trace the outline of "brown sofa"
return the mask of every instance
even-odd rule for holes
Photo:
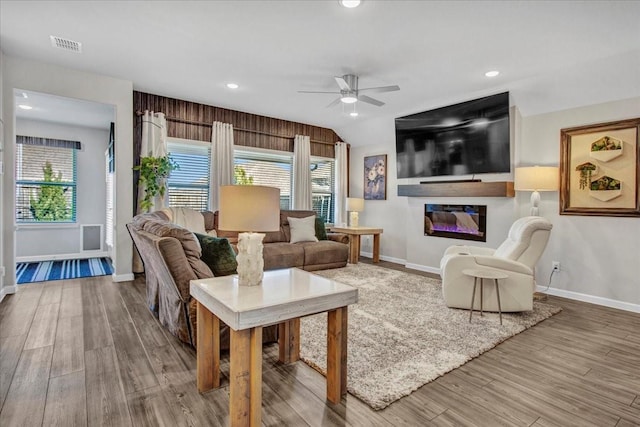
[[[193,233],[168,221],[168,217],[164,212],[158,211],[152,213],[137,215],[127,227],[144,265],[147,288],[147,303],[150,310],[168,330],[182,341],[195,347],[196,327],[196,309],[195,300],[189,294],[190,281],[195,279],[215,277],[210,268],[200,259],[201,249]],[[265,234],[263,255],[265,260],[265,270],[293,267],[298,267],[309,271],[342,267],[346,265],[348,257],[348,236],[335,233],[327,233],[329,240],[314,242],[289,243],[290,235],[288,217],[302,218],[314,215],[314,211],[304,211],[282,210],[280,216],[280,231]],[[203,212],[206,231],[216,229],[218,236],[228,238],[233,245],[237,241],[237,233],[227,232],[217,230],[217,212]],[[263,329],[263,341],[268,342],[277,340],[277,325]],[[221,325],[221,348],[228,349],[229,333],[226,325]]]

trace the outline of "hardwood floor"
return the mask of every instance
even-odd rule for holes
[[[112,283],[109,277],[21,285],[19,293],[7,296],[0,306],[0,424],[4,427],[49,425],[168,426],[226,426],[228,422],[228,357],[222,357],[223,388],[199,395],[195,381],[195,352],[167,333],[147,310],[144,300],[145,287],[142,277],[133,282]],[[263,424],[270,426],[530,426],[640,426],[640,315],[560,298],[550,297],[549,302],[562,306],[563,312],[512,338],[457,369],[424,386],[381,411],[374,411],[350,394],[339,406],[325,402],[325,378],[302,362],[279,366],[277,344],[265,346],[263,370]],[[382,266],[427,275],[394,264],[382,262]]]

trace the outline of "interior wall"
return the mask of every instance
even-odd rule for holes
[[[4,56],[3,94],[5,131],[5,150],[2,154],[5,167],[5,177],[3,185],[4,203],[2,208],[3,226],[3,262],[6,268],[5,286],[15,286],[15,270],[14,205],[15,169],[13,163],[15,152],[14,89],[21,89],[114,105],[116,113],[115,124],[115,133],[116,147],[115,154],[116,170],[115,174],[114,239],[115,244],[113,257],[114,265],[114,280],[133,280],[132,267],[132,241],[124,225],[132,219],[133,205],[132,177],[133,91],[132,82],[70,69],[39,62]]]
[[[0,231],[0,254],[0,274],[0,302],[9,288],[4,286],[6,271],[4,253],[4,221],[3,217],[4,207],[4,169],[0,173]],[[4,80],[4,54],[0,49],[0,162],[4,162],[4,148],[5,144],[4,125],[4,116],[3,112],[4,98],[3,94]]]
[[[439,273],[439,263],[445,249],[452,244],[469,244],[496,248],[505,238],[513,220],[529,214],[529,192],[517,193],[515,198],[481,198],[459,197],[418,198],[397,196],[397,184],[417,184],[420,180],[397,179],[395,161],[395,134],[393,117],[365,121],[341,131],[346,141],[351,143],[350,178],[350,196],[362,197],[364,184],[363,171],[364,156],[387,154],[387,201],[365,201],[364,212],[360,212],[360,225],[384,228],[381,238],[381,258],[404,263],[409,267]],[[536,269],[538,285],[547,285],[552,260],[560,261],[562,271],[553,278],[551,291],[572,298],[581,299],[631,310],[640,310],[640,264],[637,257],[640,252],[640,218],[629,218],[566,216],[559,216],[559,196],[557,192],[541,193],[540,213],[551,220],[554,226],[548,246]],[[640,98],[613,102],[521,118],[514,136],[514,165],[559,165],[560,129],[579,125],[640,117]],[[423,215],[425,203],[458,203],[487,204],[487,243],[424,236]],[[513,174],[481,175],[483,181],[513,180]],[[371,239],[366,237],[362,243],[362,253],[371,253]]]
[[[16,119],[16,134],[76,141],[80,141],[82,148],[76,152],[77,176],[76,224],[72,225],[35,224],[17,225],[16,234],[16,261],[25,261],[45,258],[56,259],[63,255],[80,256],[80,224],[102,224],[104,229],[106,218],[105,160],[104,153],[108,146],[109,130],[67,125],[35,120]]]

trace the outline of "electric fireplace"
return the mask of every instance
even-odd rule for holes
[[[444,237],[467,240],[486,242],[486,205],[455,205],[425,204],[424,227],[424,236]]]

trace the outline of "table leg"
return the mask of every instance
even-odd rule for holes
[[[359,251],[360,253],[359,246],[359,235],[349,235],[349,262],[352,264],[357,264],[359,259]]]
[[[328,312],[327,356],[327,374],[326,378],[327,384],[327,400],[336,404],[340,402],[342,395],[346,394],[346,385],[347,341],[346,337],[347,307],[342,307]]]
[[[220,386],[220,338],[219,331],[220,329],[218,317],[213,314],[203,305],[199,302],[197,302],[196,314],[197,318],[197,334],[196,339],[197,349],[196,353],[197,363],[197,387],[199,392],[204,392]]]
[[[261,412],[262,360],[262,326],[249,329],[237,331],[230,329],[230,393],[229,397],[230,403],[230,426],[261,426]]]
[[[299,360],[300,352],[300,319],[296,318],[279,324],[278,342],[279,346],[279,361],[285,364],[292,363]]]
[[[469,323],[471,323],[473,310],[474,306],[475,295],[477,282],[478,278],[474,277],[474,284],[472,294],[471,302],[470,306],[470,310]]]
[[[498,305],[499,313],[500,323],[502,326],[502,321],[501,304],[499,291],[499,287],[497,279],[494,279],[495,284],[496,288],[496,292]]]
[[[373,239],[373,262],[377,264],[380,260],[380,234],[374,234]]]
[[[483,316],[483,293],[484,279],[482,278],[480,278],[480,315]]]

